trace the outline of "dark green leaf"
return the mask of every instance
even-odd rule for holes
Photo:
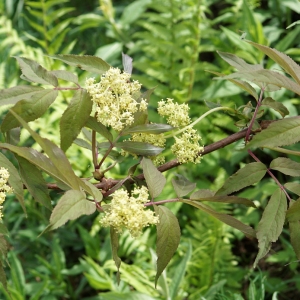
[[[153,156],[157,155],[162,152],[164,148],[162,148],[155,146],[151,144],[141,142],[125,141],[124,142],[120,142],[115,144],[115,146],[120,148],[130,153],[137,154],[135,155],[149,156]]]
[[[14,104],[21,100],[26,99],[30,99],[34,94],[43,90],[45,90],[41,87],[35,86],[31,86],[27,85],[29,86],[16,86],[11,88],[0,90],[0,105]]]
[[[276,242],[279,236],[282,231],[285,219],[285,215],[287,208],[287,204],[286,197],[284,193],[281,189],[276,189],[268,203],[264,211],[261,219],[258,225],[257,230],[257,236],[259,244],[259,251],[256,258],[254,264],[255,268],[258,262],[258,261],[266,255],[269,251],[271,247],[271,242]]]
[[[158,171],[151,160],[144,157],[142,158],[141,164],[147,185],[152,199],[153,199],[160,195],[166,183],[166,179],[160,171]]]
[[[293,60],[290,57],[283,53],[278,51],[278,50],[270,48],[266,46],[258,44],[254,42],[250,41],[247,40],[247,42],[255,47],[267,55],[273,60],[281,66],[287,73],[291,75],[298,84],[300,84],[300,66]]]
[[[21,118],[12,111],[11,111],[25,129],[27,129],[36,142],[40,145],[47,155],[51,161],[51,164],[53,164],[56,170],[55,174],[59,173],[59,177],[63,179],[62,181],[69,186],[76,190],[80,190],[79,183],[80,185],[81,181],[75,174],[72,168],[70,163],[62,150],[53,143],[47,139],[41,137],[29,127],[27,123]],[[34,162],[36,160],[33,160],[33,164]],[[20,156],[23,156],[18,153]]]
[[[288,158],[280,157],[275,159],[271,162],[270,167],[271,169],[276,170],[284,174],[291,176],[300,176],[300,163],[298,163]]]
[[[87,121],[85,126],[97,132],[103,136],[105,138],[110,141],[114,140],[112,135],[109,131],[102,123],[98,122],[97,121],[95,118],[91,117],[89,117]]]
[[[123,131],[121,135],[125,135],[135,133],[143,133],[154,134],[158,134],[170,131],[176,128],[166,124],[160,124],[154,123],[156,124],[150,124],[138,125],[134,127],[130,127],[130,128]]]
[[[26,214],[26,210],[24,200],[23,184],[20,176],[18,171],[10,161],[1,153],[0,154],[0,167],[3,167],[7,169],[10,174],[10,176],[8,180],[9,185],[13,188],[14,191],[13,191],[21,205]]]
[[[16,155],[16,157],[19,163],[20,169],[20,173],[22,177],[22,179],[29,192],[33,197],[36,201],[43,205],[50,210],[52,210],[51,199],[49,196],[48,189],[45,181],[42,175],[42,174],[38,168],[27,160],[23,158],[20,156]]]
[[[231,216],[226,214],[220,213],[214,210],[208,206],[198,202],[190,200],[184,200],[180,200],[183,202],[198,208],[204,211],[222,222],[242,232],[247,236],[252,237],[256,237],[256,235],[255,230],[251,227],[247,225],[244,224],[238,220]]]
[[[177,248],[179,244],[180,238],[180,228],[176,217],[168,208],[161,206],[154,206],[155,212],[159,217],[159,222],[157,225],[157,239],[156,243],[157,261],[157,271],[155,279],[155,287],[159,277],[170,261]]]
[[[289,112],[287,108],[281,103],[274,100],[270,97],[266,97],[268,98],[263,99],[262,104],[262,106],[265,106],[273,109],[279,113],[280,113],[282,117],[286,117],[284,116],[289,115]]]
[[[0,223],[0,234],[5,235],[9,235],[9,233],[7,227],[2,223]]]
[[[295,182],[289,182],[285,184],[284,183],[284,187],[285,187],[292,192],[298,195],[299,197],[300,195],[300,184]]]
[[[14,57],[18,62],[20,66],[22,73],[23,77],[21,77],[25,80],[42,84],[52,85],[56,87],[58,84],[57,78],[52,74],[36,62],[32,60],[22,57]]]
[[[20,141],[21,128],[19,127],[15,128],[14,128],[6,132],[6,142],[13,145],[18,145]]]
[[[246,165],[246,166],[235,173],[226,180],[222,188],[217,191],[216,196],[227,195],[228,195],[241,189],[251,185],[261,180],[264,176],[267,170],[266,166],[262,163],[258,162],[253,162],[255,163],[250,163]]]
[[[61,145],[62,150],[65,151],[69,148],[82,129],[89,117],[92,109],[92,102],[90,97],[88,93],[83,89],[81,89],[76,91],[68,107],[63,114],[60,123]]]
[[[113,259],[117,268],[117,282],[119,285],[120,281],[120,271],[121,260],[118,255],[119,243],[118,237],[118,233],[116,231],[113,227],[110,227],[110,233],[111,241],[112,253]]]
[[[300,197],[297,201],[293,201],[292,205],[290,205],[290,206],[286,213],[287,220],[290,222],[300,221]]]
[[[64,225],[67,221],[76,219],[83,215],[89,215],[95,212],[97,206],[93,202],[86,200],[85,193],[81,191],[77,190],[69,190],[63,195],[54,208],[50,218],[50,223],[45,231],[53,230],[59,227]]]
[[[49,57],[60,60],[69,65],[77,67],[90,72],[102,75],[103,74],[112,67],[99,57],[86,55],[82,56],[83,55],[64,55],[58,54],[60,55],[53,55]]]
[[[251,147],[264,147],[262,146],[271,147],[275,147],[293,144],[300,141],[300,117],[295,117],[279,120],[270,124],[266,129],[259,133],[255,135],[251,141],[246,145],[246,149],[249,149]]]
[[[68,71],[64,70],[54,70],[49,72],[51,73],[58,78],[69,82],[74,82],[72,83],[78,84],[78,78],[77,74],[74,74]]]
[[[4,132],[19,126],[19,123],[13,115],[11,111],[13,111],[19,116],[27,122],[33,121],[42,116],[47,110],[49,106],[53,103],[56,98],[58,94],[57,90],[45,89],[35,93],[30,99],[26,100],[22,100],[16,103],[11,109],[5,117],[1,125],[1,130]]]
[[[184,176],[177,174],[175,175],[179,178],[176,180],[177,179],[172,179],[172,184],[174,188],[176,194],[179,198],[184,196],[186,195],[196,188],[196,183],[193,183],[187,180]]]

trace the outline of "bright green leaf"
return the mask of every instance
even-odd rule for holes
[[[43,90],[45,90],[41,87],[35,86],[31,86],[27,85],[29,86],[16,86],[11,88],[0,90],[0,105],[14,104],[21,100],[28,99],[30,99],[34,94]]]
[[[266,173],[267,169],[265,165],[263,163],[257,162],[253,162],[255,163],[250,163],[235,173],[226,180],[223,186],[219,189],[215,195],[218,196],[224,195],[228,195],[232,193],[254,184],[262,179]]]
[[[67,221],[76,219],[83,215],[90,215],[96,211],[96,207],[95,203],[87,200],[84,192],[77,190],[69,190],[63,195],[54,208],[51,215],[50,219],[50,223],[46,230],[53,230],[65,224]]]
[[[265,106],[273,109],[279,113],[280,113],[282,117],[286,117],[284,116],[289,115],[289,112],[287,108],[280,102],[278,102],[274,100],[270,97],[266,97],[268,98],[263,99],[262,104],[262,106]]]
[[[270,124],[266,129],[261,132],[256,134],[250,142],[246,145],[246,149],[253,147],[264,147],[262,146],[271,147],[277,147],[286,145],[290,145],[300,141],[300,117],[295,117],[279,120]]]
[[[71,145],[80,132],[82,128],[85,124],[89,117],[92,110],[92,102],[90,97],[86,90],[81,89],[81,90],[76,91],[68,107],[63,114],[60,121],[61,146],[62,150],[66,151]]]
[[[184,196],[186,195],[196,188],[196,183],[193,183],[187,180],[184,176],[177,174],[175,175],[179,178],[177,180],[173,178],[172,180],[172,184],[174,188],[174,190],[176,194],[179,198]]]
[[[141,142],[125,141],[124,142],[120,142],[115,144],[116,147],[119,147],[125,151],[138,155],[147,156],[153,156],[157,155],[163,151],[164,149],[165,148],[158,147],[151,144]]]
[[[276,170],[284,174],[291,176],[300,176],[300,163],[298,163],[288,158],[280,157],[275,159],[271,162],[270,167],[271,169]]]
[[[176,217],[168,208],[161,206],[154,206],[155,212],[159,217],[159,222],[157,225],[157,239],[156,243],[157,261],[157,271],[155,279],[155,286],[157,285],[157,281],[159,277],[170,261],[178,246],[180,241],[180,228]]]
[[[141,166],[143,169],[144,176],[150,193],[152,199],[153,199],[160,195],[166,183],[166,179],[160,171],[158,171],[151,160],[144,157],[143,158],[141,162]]]
[[[25,121],[28,122],[33,121],[42,116],[46,112],[49,107],[55,100],[58,94],[58,90],[45,89],[35,93],[30,99],[18,101],[11,109],[5,117],[1,125],[1,130],[4,132],[8,131],[14,128],[19,126],[19,123],[10,111],[13,111]]]
[[[83,55],[64,55],[58,54],[60,55],[53,55],[49,57],[60,60],[69,65],[77,67],[90,72],[102,75],[103,74],[112,67],[99,57],[86,55],[82,56]]]
[[[8,180],[9,185],[13,188],[13,191],[21,205],[26,214],[26,210],[24,201],[24,197],[23,184],[20,176],[18,171],[12,163],[1,153],[0,154],[0,167],[3,167],[7,169],[10,174],[10,176]]]
[[[266,255],[269,251],[271,247],[271,242],[276,242],[279,236],[282,231],[285,219],[285,215],[287,208],[287,202],[286,197],[284,193],[281,189],[276,189],[268,203],[264,211],[261,219],[258,225],[257,230],[257,236],[259,245],[259,251],[256,258],[254,264],[255,268],[258,262],[258,261]]]
[[[20,66],[22,73],[23,77],[22,78],[28,81],[43,84],[49,85],[58,86],[58,82],[56,77],[36,62],[32,60],[22,57],[14,57],[18,62]]]
[[[33,197],[36,201],[43,205],[50,210],[52,210],[51,200],[46,183],[40,171],[36,166],[20,156],[16,155],[16,157],[19,163],[20,171],[23,181],[29,192]]]

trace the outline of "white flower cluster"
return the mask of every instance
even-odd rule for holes
[[[10,175],[7,169],[2,167],[0,169],[0,219],[1,221],[3,216],[2,211],[3,207],[2,205],[5,200],[6,196],[6,194],[14,192],[13,191],[13,189],[9,186],[6,184],[8,180]]]
[[[86,88],[92,99],[96,108],[97,119],[106,126],[110,126],[117,131],[122,131],[126,126],[131,125],[134,121],[134,113],[141,111],[146,111],[148,103],[143,99],[139,102],[135,99],[139,94],[142,85],[137,81],[130,81],[131,75],[125,72],[121,73],[121,70],[117,68],[110,68],[106,73],[102,75],[100,82],[95,84],[95,78],[88,78],[86,81]]]
[[[100,220],[101,224],[105,227],[110,226],[114,227],[116,231],[121,232],[124,228],[128,229],[132,237],[138,237],[141,233],[143,228],[151,224],[156,224],[160,221],[151,210],[145,208],[144,204],[149,202],[148,197],[149,196],[148,189],[143,186],[140,188],[135,188],[132,193],[132,196],[129,196],[128,192],[121,189],[116,191],[113,195],[109,210],[105,211],[105,216]]]
[[[185,163],[189,162],[198,163],[201,161],[201,157],[200,153],[204,151],[204,147],[199,145],[199,140],[201,140],[201,136],[197,132],[197,131],[189,127],[187,127],[179,137],[175,137],[175,144],[171,148],[179,163]],[[167,98],[167,101],[163,101],[158,102],[158,113],[162,116],[167,118],[167,123],[175,127],[184,127],[188,126],[192,122],[188,115],[189,108],[187,104],[182,104],[174,103],[173,99]]]

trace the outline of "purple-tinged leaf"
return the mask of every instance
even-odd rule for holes
[[[27,85],[29,86],[16,86],[11,88],[0,90],[0,105],[15,104],[20,100],[29,99],[36,93],[45,90],[41,87],[35,86],[31,86]]]
[[[8,180],[9,185],[13,188],[13,191],[22,207],[22,208],[26,214],[26,211],[24,197],[23,184],[20,176],[18,171],[12,163],[1,153],[0,154],[0,167],[3,167],[7,169],[10,175],[9,179]]]
[[[179,178],[177,179],[172,178],[172,184],[174,188],[174,190],[176,194],[179,198],[184,196],[188,194],[193,190],[196,188],[196,183],[193,183],[188,180],[183,176],[179,174],[177,174],[175,175]]]
[[[56,90],[46,89],[35,93],[30,99],[18,101],[11,109],[13,111],[19,116],[27,122],[33,121],[42,116],[47,110],[57,97],[58,93]],[[1,130],[4,132],[8,131],[14,128],[19,126],[19,122],[16,119],[11,112],[8,112],[3,121],[1,125]]]
[[[152,199],[153,199],[160,195],[166,183],[166,179],[160,171],[158,171],[151,160],[144,157],[143,158],[140,164],[143,169],[143,171],[148,188]]]
[[[46,231],[53,230],[64,225],[67,221],[76,219],[83,215],[90,215],[96,211],[96,207],[95,203],[87,200],[84,192],[77,190],[69,190],[61,197],[57,204],[54,208],[50,217],[50,223],[44,232]]]
[[[159,217],[159,222],[157,225],[157,239],[156,243],[157,263],[157,271],[155,279],[155,286],[157,285],[157,281],[159,277],[170,261],[178,246],[180,241],[180,228],[176,217],[168,208],[161,206],[154,206],[155,212]]]
[[[180,200],[183,202],[198,208],[214,217],[224,223],[244,233],[246,236],[251,237],[256,237],[256,235],[255,230],[251,227],[243,223],[231,216],[226,214],[220,213],[214,210],[210,207],[206,205],[192,200],[188,200],[184,199],[185,200]]]
[[[27,81],[32,82],[49,85],[52,85],[56,87],[58,86],[58,81],[56,77],[44,68],[41,65],[34,61],[23,57],[14,57],[18,62],[20,66],[22,73],[22,78]]]
[[[154,134],[158,134],[170,131],[176,128],[173,127],[173,126],[165,124],[160,124],[154,123],[156,124],[148,124],[138,125],[134,127],[129,127],[131,128],[125,129],[122,133],[122,135],[125,135],[135,133],[141,133]]]
[[[49,56],[49,57],[60,60],[69,65],[77,67],[90,72],[102,75],[103,74],[108,70],[109,70],[111,66],[99,57],[86,55],[82,56],[83,55],[64,55],[58,54],[60,55],[55,55]]]
[[[48,188],[40,170],[33,164],[28,161],[28,160],[23,158],[20,156],[16,155],[16,157],[19,163],[20,169],[20,173],[23,181],[29,192],[37,202],[38,202],[50,210],[52,210],[51,199],[49,196]]]
[[[268,98],[263,99],[262,104],[262,106],[265,106],[273,109],[279,113],[280,113],[283,118],[287,115],[289,115],[289,112],[287,108],[281,103],[274,100],[270,97],[266,97]]]
[[[266,166],[262,163],[258,162],[254,162],[248,164],[244,167],[235,173],[226,180],[223,186],[219,189],[215,195],[216,196],[228,195],[232,193],[240,190],[246,187],[254,184],[262,179],[265,175],[267,170]]]
[[[275,159],[271,162],[270,167],[271,169],[276,170],[286,175],[293,176],[300,176],[300,163],[298,163],[288,158],[280,157]]]
[[[261,132],[257,133],[250,142],[246,145],[246,149],[249,149],[251,147],[276,147],[294,144],[300,141],[300,117],[298,116],[296,117],[288,118],[276,121],[270,124],[266,129]]]
[[[148,143],[138,142],[129,141],[125,141],[123,142],[119,142],[115,144],[115,146],[120,148],[127,152],[132,153],[137,155],[148,156],[153,156],[157,155],[163,151],[164,149],[165,148],[158,147]]]
[[[82,89],[76,91],[68,107],[63,114],[60,123],[61,145],[62,150],[65,151],[69,148],[75,139],[78,135],[88,119],[92,110],[92,102],[90,97],[86,90]]]
[[[269,201],[264,211],[261,219],[258,225],[257,230],[257,235],[258,241],[259,251],[256,258],[254,263],[254,267],[256,267],[259,260],[265,256],[269,251],[271,247],[271,242],[276,242],[279,236],[282,231],[285,219],[285,215],[287,208],[287,202],[286,197],[284,193],[281,189],[276,189]]]

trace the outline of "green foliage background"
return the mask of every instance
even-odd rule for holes
[[[54,61],[42,54],[84,54],[97,55],[115,67],[121,67],[121,52],[128,54],[134,58],[134,78],[139,80],[146,89],[156,87],[151,102],[150,120],[157,121],[155,111],[157,100],[168,97],[190,104],[192,120],[207,111],[205,100],[237,108],[253,100],[229,81],[214,81],[206,69],[227,74],[234,70],[217,55],[216,50],[234,53],[250,63],[264,63],[268,68],[276,69],[276,65],[251,45],[241,42],[240,36],[245,32],[249,40],[272,47],[289,55],[296,61],[300,61],[299,39],[300,27],[296,25],[285,29],[297,20],[300,4],[297,0],[255,1],[176,0],[96,1],[12,1],[0,2],[0,88],[8,88],[21,82],[19,70],[12,56],[23,56],[37,60],[48,69],[64,68],[72,70],[59,61]],[[48,224],[50,213],[26,195],[27,219],[19,204],[11,197],[5,202],[4,221],[10,231],[9,242],[10,246],[9,259],[10,267],[7,271],[12,299],[205,299],[288,299],[299,297],[300,281],[299,267],[286,233],[273,247],[274,254],[262,260],[258,269],[251,269],[258,249],[255,241],[246,239],[243,235],[200,211],[179,203],[167,206],[178,216],[182,232],[181,243],[167,270],[159,280],[157,289],[154,288],[155,266],[155,234],[153,229],[147,229],[139,240],[134,240],[126,233],[121,237],[119,254],[123,261],[121,271],[121,284],[117,285],[110,247],[108,230],[100,228],[97,214],[67,223],[65,227],[38,237]],[[251,162],[251,158],[238,151],[239,142],[205,156],[200,165],[182,166],[165,174],[169,184],[162,196],[171,197],[173,193],[170,183],[176,171],[197,183],[197,188],[219,189],[226,178],[246,163]],[[215,113],[197,125],[205,146],[237,131],[232,118],[227,114]],[[60,99],[45,116],[30,126],[43,136],[59,144],[59,120],[71,95],[69,91],[61,94]],[[265,207],[267,198],[272,194],[276,186],[268,177],[254,187],[244,190],[238,195],[255,199],[258,207]],[[74,145],[67,151],[73,167],[79,176],[90,176],[92,169],[89,153]],[[272,93],[272,97],[286,105],[293,116],[299,115],[299,100],[290,92],[281,90]],[[231,213],[244,222],[256,226],[262,210],[234,207]],[[126,173],[127,165],[111,170],[109,176],[117,179]],[[267,157],[262,151],[259,158],[265,163],[276,157],[276,153],[270,150]],[[32,145],[31,137],[24,130],[21,134],[22,142]],[[265,118],[272,120],[279,116],[269,110]],[[228,211],[228,207],[223,204],[213,206],[219,211]],[[87,73],[81,72],[78,77],[81,82],[85,79]],[[1,298],[10,299],[3,288]],[[51,198],[58,199],[59,195],[52,191]],[[278,174],[278,178],[284,181],[283,175]],[[296,161],[300,161],[299,157],[292,157]]]

